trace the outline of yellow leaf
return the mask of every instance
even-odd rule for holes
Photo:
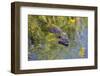
[[[71,23],[75,23],[75,19],[71,19],[70,21]]]
[[[70,18],[68,22],[68,24],[75,24],[76,20],[71,18]]]
[[[85,55],[85,48],[81,47],[79,53],[80,57],[84,57]]]

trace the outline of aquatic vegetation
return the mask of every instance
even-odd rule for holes
[[[50,16],[34,15],[28,15],[28,53],[29,51],[28,59],[31,60],[42,60],[59,59],[65,59],[82,58],[86,58],[87,52],[88,51],[87,48],[88,48],[87,45],[88,34],[87,30],[88,26],[88,18],[86,17],[79,17],[63,16]]]

